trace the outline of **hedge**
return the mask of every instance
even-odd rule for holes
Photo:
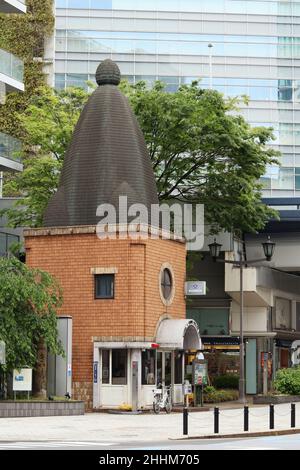
[[[233,401],[237,400],[239,396],[238,391],[234,390],[216,390],[214,387],[210,386],[205,388],[204,393],[204,402],[207,403],[217,403],[229,401]]]
[[[218,389],[231,389],[238,390],[239,388],[239,376],[234,374],[225,374],[227,375],[222,375],[218,376],[213,379],[213,386]]]
[[[300,395],[300,367],[295,367],[291,368],[285,369],[280,369],[276,374],[273,386],[276,391],[282,394],[291,395]]]

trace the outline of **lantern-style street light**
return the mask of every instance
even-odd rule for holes
[[[240,270],[240,369],[239,392],[239,398],[242,403],[245,403],[245,378],[244,355],[244,333],[243,329],[244,311],[244,303],[243,280],[243,270],[245,266],[265,261],[271,261],[274,254],[275,247],[275,243],[271,241],[270,237],[268,237],[267,241],[262,243],[265,258],[253,260],[244,260],[242,250],[239,252],[240,258],[239,260],[229,260],[221,259],[220,256],[222,245],[218,243],[215,238],[214,242],[208,245],[209,246],[210,254],[214,261],[237,266]]]

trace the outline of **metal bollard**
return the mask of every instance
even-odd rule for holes
[[[214,410],[214,433],[217,434],[219,433],[219,408],[215,407]]]
[[[291,404],[291,428],[295,428],[296,426],[296,406],[295,404]]]
[[[244,432],[249,431],[249,408],[250,407],[246,406],[244,408]]]
[[[188,411],[187,407],[184,407],[183,412],[183,435],[188,435]]]
[[[274,429],[274,406],[272,403],[270,406],[269,423],[269,427],[270,429]]]

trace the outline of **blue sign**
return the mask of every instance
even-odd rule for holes
[[[24,380],[24,376],[20,375],[19,376],[15,376],[15,380],[19,382],[25,381]]]
[[[98,382],[98,362],[94,362],[93,373],[94,380],[94,384],[97,384]]]

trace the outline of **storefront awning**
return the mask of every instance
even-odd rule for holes
[[[159,324],[156,336],[156,342],[160,348],[165,348],[185,350],[189,350],[191,349],[198,350],[202,349],[202,345],[199,331],[197,323],[193,320],[189,319],[165,319]]]

